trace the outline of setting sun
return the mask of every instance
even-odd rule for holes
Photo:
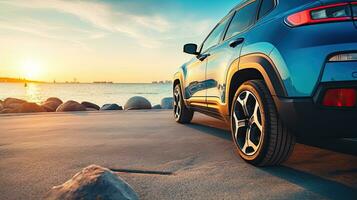
[[[38,79],[40,74],[41,74],[41,67],[39,63],[33,60],[28,60],[23,63],[21,68],[24,78],[29,79]]]

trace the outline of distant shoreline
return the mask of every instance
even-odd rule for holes
[[[26,79],[14,78],[0,77],[0,83],[48,83],[46,82],[40,81],[28,80]]]

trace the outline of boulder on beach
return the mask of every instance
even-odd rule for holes
[[[15,110],[19,109],[23,103],[10,103],[12,104],[8,104],[3,108],[7,108]],[[25,101],[24,103],[26,103]]]
[[[107,104],[103,105],[100,109],[101,110],[123,110],[122,106],[120,106],[116,104]]]
[[[69,180],[63,184],[58,186],[53,187],[46,195],[44,199],[51,200],[60,200],[65,199],[69,200],[80,199],[95,200],[99,199],[114,200],[135,200],[139,199],[137,193],[133,190],[131,186],[118,176],[108,169],[100,167],[101,166],[92,165],[85,168]]]
[[[16,110],[9,108],[2,108],[4,109],[0,110],[0,114],[16,113]]]
[[[86,111],[99,111],[97,109],[91,108],[86,108]]]
[[[126,111],[127,110],[135,110],[146,109],[150,109],[152,108],[151,104],[146,98],[139,96],[133,96],[135,97],[131,97],[126,103],[124,107]]]
[[[87,108],[92,108],[96,110],[100,110],[100,107],[99,106],[95,104],[90,102],[85,101],[81,103],[81,104]]]
[[[59,104],[62,104],[64,102],[62,100],[56,97],[52,97],[48,98],[45,102],[55,102]]]
[[[165,97],[167,98],[163,98],[161,101],[161,105],[162,109],[173,109],[173,97]]]
[[[54,97],[50,97],[52,98],[48,98],[45,102],[43,102],[41,106],[48,112],[55,112],[59,106],[63,103],[61,99]]]
[[[86,111],[86,107],[79,103],[75,101],[71,100],[69,101],[68,101],[62,104],[57,108],[56,112],[62,112],[79,111]]]
[[[18,106],[20,107],[16,109],[16,112],[21,113],[27,113],[42,112],[46,112],[46,110],[42,107],[35,103],[32,103],[26,102],[22,104],[20,105],[22,106]]]
[[[6,108],[11,108],[11,105],[18,105],[26,102],[27,101],[15,98],[6,98],[3,103],[3,106]]]
[[[158,105],[153,106],[152,109],[162,109],[161,105],[158,104]]]

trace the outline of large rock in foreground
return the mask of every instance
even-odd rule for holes
[[[90,102],[84,101],[85,102],[80,103],[88,109],[89,108],[97,110],[100,110],[100,107],[99,106],[95,104]]]
[[[163,98],[161,101],[161,105],[162,109],[173,109],[173,97],[165,97],[167,98]]]
[[[54,97],[50,97],[52,98],[48,98],[41,106],[48,112],[55,112],[59,106],[63,103],[61,99]]]
[[[120,106],[116,104],[107,104],[103,105],[100,109],[101,110],[109,110],[107,111],[112,110],[123,110],[122,106]]]
[[[62,104],[57,108],[56,112],[64,112],[81,111],[86,111],[86,107],[79,103],[75,101],[69,100],[71,101],[68,101]]]
[[[100,199],[111,200],[135,200],[139,199],[138,196],[132,188],[123,180],[116,175],[111,171],[105,168],[99,167],[101,166],[91,165],[75,175],[75,176],[65,183],[61,185],[53,187],[47,194],[45,199],[50,200],[75,200],[79,199],[94,200]]]
[[[150,109],[152,108],[151,104],[146,98],[139,96],[135,96],[131,98],[126,102],[126,103],[124,107],[126,111],[127,110],[135,110],[146,109]]]

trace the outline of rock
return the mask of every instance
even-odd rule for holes
[[[27,113],[42,112],[46,112],[46,110],[42,107],[35,103],[29,103],[28,102],[21,104],[21,106],[17,109],[16,109],[18,113]]]
[[[152,109],[162,109],[161,105],[158,104],[158,105],[153,106]]]
[[[5,109],[6,108],[7,108],[15,110],[21,109],[19,108],[21,107],[23,103],[13,103],[6,105]]]
[[[54,97],[50,97],[52,98],[48,98],[45,102],[43,102],[41,106],[48,112],[55,112],[60,105],[63,104],[62,100],[58,98]]]
[[[2,104],[2,101],[0,101],[0,111],[4,108]]]
[[[86,108],[86,111],[99,111],[97,109],[91,108]]]
[[[5,108],[1,110],[0,109],[0,114],[14,113],[15,113],[17,112],[13,109],[9,108]]]
[[[62,104],[57,108],[56,112],[62,112],[79,111],[86,111],[86,109],[83,105],[78,103],[78,102],[70,100],[71,101],[68,101]]]
[[[41,106],[48,112],[55,112],[57,109],[61,104],[56,103],[58,102],[54,102],[48,101],[50,102],[44,102]]]
[[[100,109],[101,110],[123,110],[122,106],[120,106],[116,104],[107,104],[103,105]]]
[[[6,98],[4,101],[3,106],[6,108],[10,106],[8,105],[15,104],[21,104],[26,102],[27,101],[15,98]]]
[[[84,101],[85,102],[80,103],[87,108],[92,108],[96,110],[100,110],[100,107],[97,105],[93,103]]]
[[[61,199],[72,200],[80,199],[93,200],[101,199],[110,200],[139,200],[138,196],[128,183],[127,183],[108,169],[100,167],[101,166],[92,165],[85,168],[69,180],[63,184],[58,186],[53,187],[47,194],[44,199],[51,200],[63,200]]]
[[[151,104],[146,98],[139,96],[135,96],[131,98],[126,102],[126,103],[124,107],[127,110],[132,110],[147,109],[151,109]]]
[[[161,101],[161,105],[162,109],[173,109],[173,97],[166,97],[168,98],[163,98]]]
[[[54,102],[60,105],[64,102],[60,99],[56,97],[51,97],[49,98],[44,102]]]

